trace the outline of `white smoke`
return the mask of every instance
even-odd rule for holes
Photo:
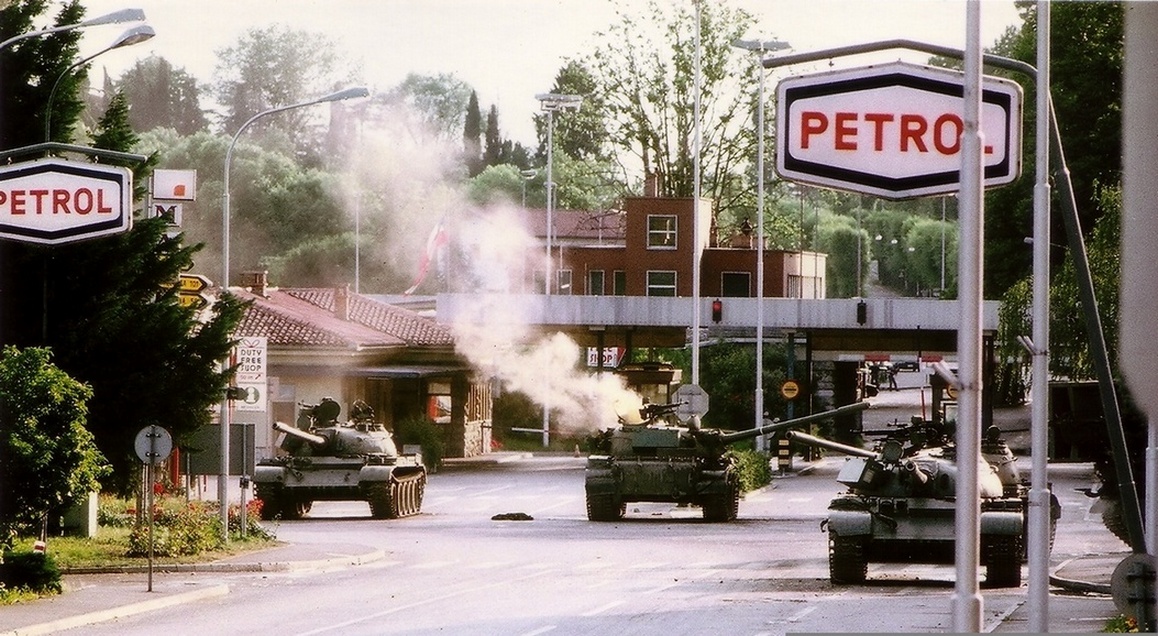
[[[506,390],[520,392],[550,411],[556,426],[572,432],[593,431],[616,424],[618,413],[637,413],[642,398],[625,387],[621,377],[611,373],[596,375],[586,370],[584,350],[565,334],[536,335],[529,329],[520,307],[507,293],[519,290],[532,272],[545,270],[545,255],[525,226],[523,210],[512,203],[474,205],[457,184],[461,182],[459,150],[441,135],[425,129],[419,118],[397,108],[377,112],[372,126],[363,128],[356,164],[352,168],[359,191],[371,193],[371,205],[363,205],[364,223],[374,228],[375,256],[405,267],[414,267],[432,229],[443,219],[449,230],[448,253],[463,255],[446,275],[453,278],[455,287],[481,293],[473,317],[451,326],[459,353],[469,359],[482,376],[498,380]]]

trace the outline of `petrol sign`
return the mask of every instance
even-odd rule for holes
[[[132,177],[130,170],[120,167],[50,158],[0,167],[0,238],[46,244],[58,244],[127,231],[131,226]]]
[[[776,172],[785,179],[893,199],[952,193],[959,190],[964,100],[964,75],[955,71],[899,62],[788,78],[778,84],[777,141]],[[1021,160],[1021,89],[1015,82],[985,76],[982,89],[981,127],[984,137],[984,175],[986,188],[1006,184],[1018,179]]]

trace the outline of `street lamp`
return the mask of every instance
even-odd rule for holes
[[[148,40],[155,36],[155,31],[150,25],[137,25],[126,30],[109,46],[71,65],[57,77],[48,98],[45,111],[45,142],[50,141],[50,128],[54,98],[62,80],[74,70],[90,61],[96,57],[116,48],[134,45]]]
[[[0,43],[0,50],[21,40],[71,30],[101,25],[119,23],[143,21],[146,17],[141,9],[123,9],[101,16],[72,24],[27,32],[13,37]]]
[[[548,120],[546,194],[547,194],[546,267],[545,294],[550,295],[552,288],[552,268],[551,264],[552,254],[554,186],[552,179],[553,161],[553,112],[570,110],[577,111],[582,103],[582,96],[576,95],[552,93],[545,93],[534,96],[541,102],[541,109],[546,112]]]
[[[249,126],[262,117],[290,110],[328,102],[333,102],[369,96],[369,90],[364,87],[352,87],[318,98],[295,104],[273,108],[254,115],[239,128],[232,138],[225,157],[223,183],[223,238],[222,249],[223,271],[221,283],[223,290],[227,290],[229,286],[230,266],[230,196],[229,177],[233,151],[239,137]],[[221,403],[221,473],[218,485],[223,540],[228,541],[228,495],[230,414],[228,397]]]
[[[776,40],[765,41],[747,40],[734,40],[732,46],[756,53],[761,61],[757,67],[758,78],[757,133],[757,154],[756,161],[757,183],[757,314],[756,349],[755,426],[760,427],[763,422],[763,400],[762,361],[764,317],[763,307],[764,285],[764,252],[765,248],[764,233],[764,118],[765,102],[764,93],[765,73],[763,65],[764,53],[789,48],[789,44]]]
[[[525,169],[520,171],[522,190],[522,206],[525,211],[526,207],[526,183],[537,176],[537,170],[533,169]]]

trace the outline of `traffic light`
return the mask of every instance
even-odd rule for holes
[[[722,302],[719,298],[712,301],[711,308],[712,320],[715,324],[721,322],[722,316]]]
[[[857,304],[856,311],[856,318],[858,324],[863,325],[867,322],[867,304],[864,300],[860,300]]]

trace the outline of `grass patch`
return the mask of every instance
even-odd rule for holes
[[[132,528],[101,527],[97,535],[91,538],[69,537],[50,537],[47,543],[48,553],[52,554],[59,568],[64,571],[89,568],[147,566],[148,556],[129,556]],[[154,556],[154,565],[200,563],[205,563],[236,555],[282,545],[277,539],[250,535],[243,539],[237,536],[231,537],[230,543],[191,555],[171,556]],[[17,546],[31,548],[34,539],[23,539]]]

